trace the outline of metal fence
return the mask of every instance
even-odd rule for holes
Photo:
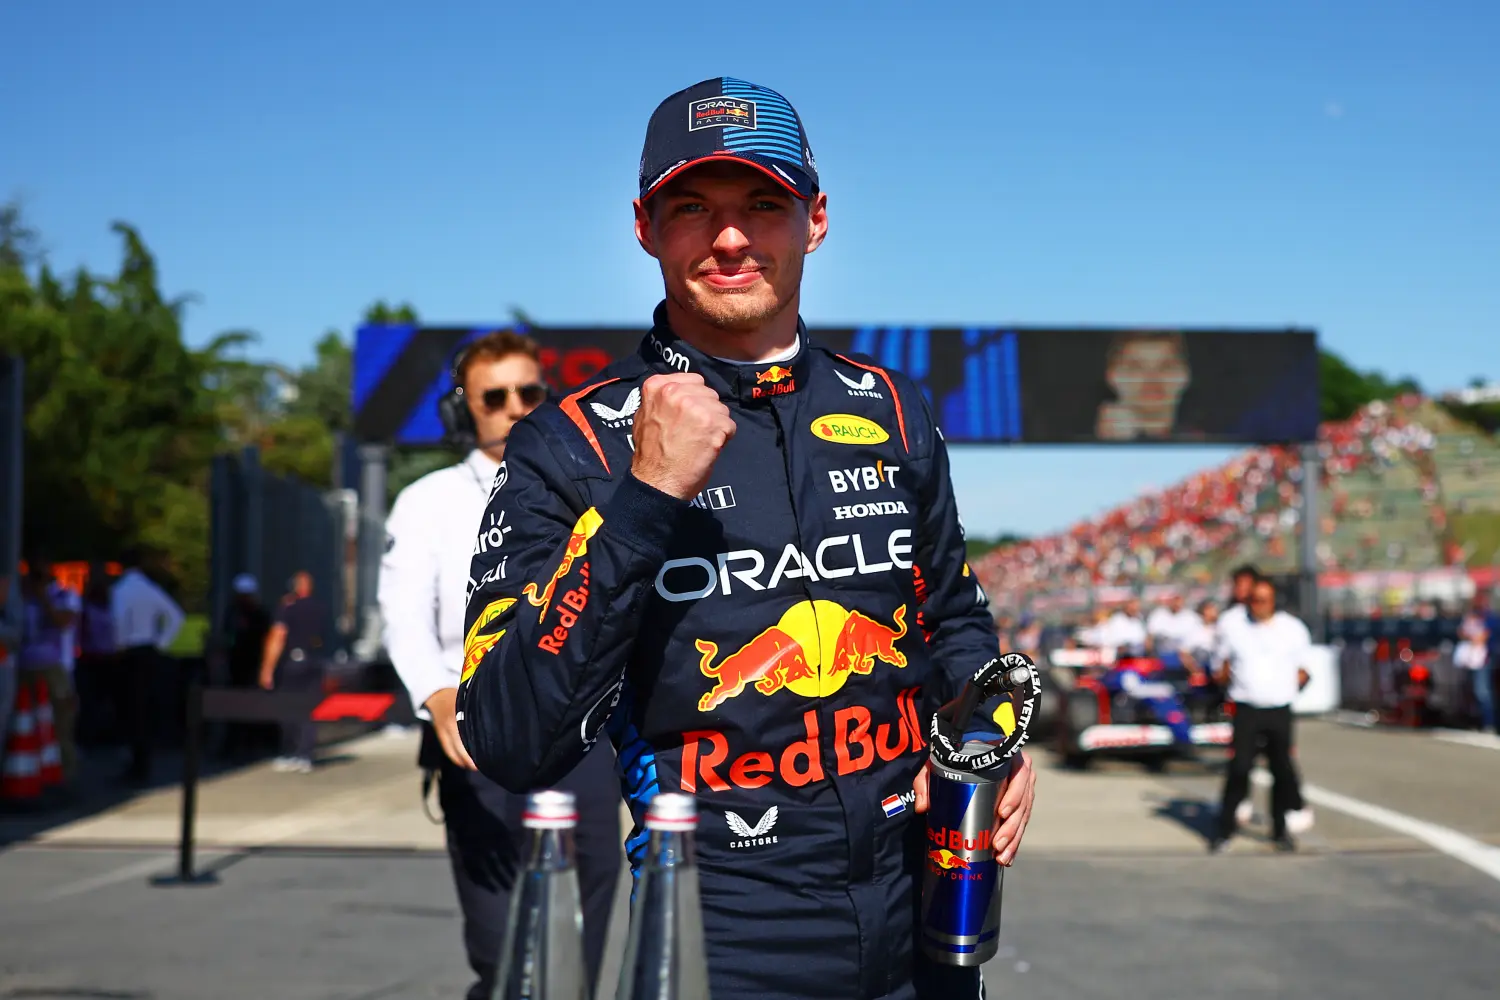
[[[315,592],[327,609],[326,634],[334,637],[332,656],[336,663],[345,660],[354,623],[352,575],[356,526],[354,498],[350,490],[321,490],[305,482],[266,471],[260,463],[258,450],[252,447],[235,454],[217,455],[212,467],[212,506],[209,605],[212,636],[223,636],[235,577],[243,572],[255,576],[266,605],[273,606],[285,595],[294,573],[305,570],[313,576]]]

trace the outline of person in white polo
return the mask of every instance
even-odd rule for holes
[[[1306,668],[1313,647],[1309,630],[1298,618],[1276,608],[1276,591],[1269,579],[1257,578],[1250,589],[1246,620],[1237,627],[1219,631],[1219,656],[1222,667],[1221,679],[1235,708],[1232,753],[1225,781],[1217,829],[1209,848],[1216,853],[1224,849],[1240,824],[1239,808],[1248,793],[1250,774],[1258,754],[1264,750],[1274,780],[1271,802],[1272,835],[1277,850],[1292,851],[1297,847],[1287,828],[1290,813],[1300,828],[1308,825],[1293,757],[1293,702],[1309,678]]]

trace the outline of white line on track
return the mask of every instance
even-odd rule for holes
[[[1495,750],[1500,750],[1500,735],[1485,732],[1464,730],[1436,729],[1433,733],[1433,739],[1445,742],[1472,746]]]
[[[1443,854],[1477,869],[1500,882],[1500,848],[1488,845],[1455,830],[1304,782],[1302,789],[1304,799],[1312,804],[1351,816],[1407,836],[1427,844]],[[1271,776],[1264,768],[1256,768],[1251,779],[1262,787],[1271,785]]]
[[[149,875],[171,872],[175,860],[172,855],[164,853],[159,855],[113,869],[97,875],[64,884],[39,897],[44,901],[53,901],[90,892],[95,890]]]

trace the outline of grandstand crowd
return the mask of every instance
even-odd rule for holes
[[[1298,563],[1298,531],[1303,519],[1302,458],[1294,447],[1259,447],[1160,491],[1152,491],[1055,534],[996,548],[973,561],[976,573],[998,603],[1017,606],[1019,599],[1066,592],[1091,595],[1101,589],[1169,584],[1207,587],[1236,562],[1255,561],[1271,572],[1294,572]],[[1376,570],[1420,571],[1460,565],[1469,554],[1448,535],[1448,507],[1466,511],[1487,498],[1500,507],[1500,448],[1475,436],[1449,433],[1458,440],[1452,449],[1440,450],[1442,414],[1428,401],[1416,395],[1366,405],[1348,420],[1326,423],[1320,428],[1317,466],[1320,484],[1318,563],[1321,572]],[[1448,496],[1445,487],[1458,483],[1460,496]]]

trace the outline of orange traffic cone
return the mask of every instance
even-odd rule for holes
[[[36,683],[36,724],[39,749],[39,765],[40,778],[44,788],[63,784],[64,780],[60,745],[54,730],[54,717],[49,690],[44,680],[38,679]]]
[[[30,687],[23,684],[19,690],[7,745],[3,768],[0,772],[0,798],[11,800],[33,800],[41,795],[43,788],[40,771],[40,753]]]

